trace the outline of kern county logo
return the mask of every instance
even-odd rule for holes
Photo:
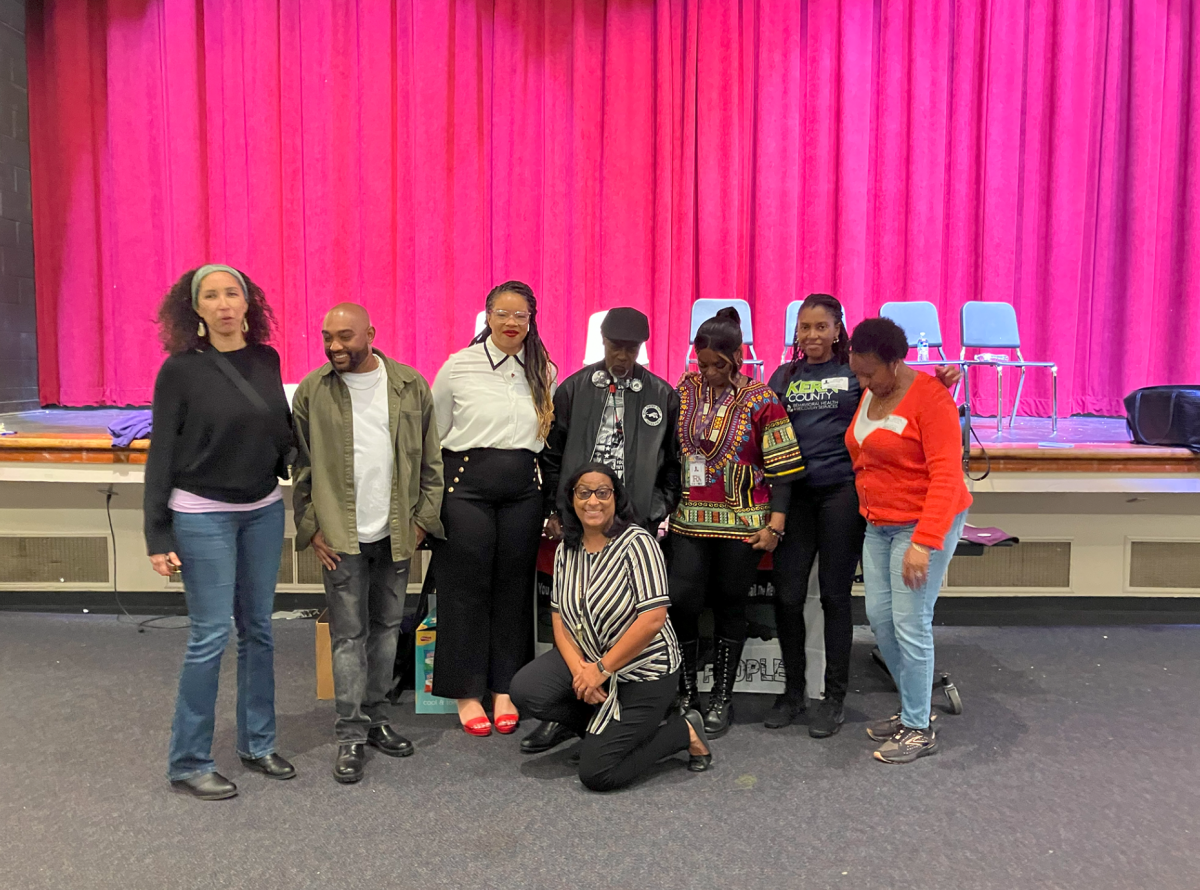
[[[828,394],[849,390],[849,377],[832,377],[819,380],[801,380],[793,381],[789,386],[785,394],[785,398],[789,403],[798,404],[806,402],[823,401]]]

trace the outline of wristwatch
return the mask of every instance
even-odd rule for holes
[[[601,673],[607,678],[612,678],[612,673],[605,668],[603,664],[602,659],[597,659],[596,666]]]

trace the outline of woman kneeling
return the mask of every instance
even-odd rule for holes
[[[556,552],[552,598],[555,649],[529,663],[513,678],[511,695],[523,714],[561,723],[583,735],[579,769],[580,780],[591,790],[608,791],[627,785],[659,760],[688,749],[690,771],[704,771],[712,764],[701,715],[694,710],[681,717],[671,709],[678,689],[681,655],[677,638],[667,615],[668,599],[664,558],[654,537],[633,522],[628,499],[617,473],[604,464],[589,463],[568,480],[574,507],[563,519],[563,542]]]

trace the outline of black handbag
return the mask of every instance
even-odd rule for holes
[[[1124,399],[1127,416],[1126,421],[1132,440],[1138,444],[1184,447],[1200,455],[1200,385],[1161,385],[1135,390]]]

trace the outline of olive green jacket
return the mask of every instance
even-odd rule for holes
[[[297,551],[307,548],[318,528],[329,546],[338,553],[359,554],[354,476],[353,409],[349,390],[329,362],[308,374],[296,389],[292,405],[297,454],[292,470]],[[394,437],[393,479],[389,523],[392,557],[398,561],[410,559],[416,548],[415,523],[433,537],[445,538],[440,516],[443,493],[443,464],[431,392],[427,381],[411,367],[391,360],[376,349],[372,350],[385,367],[388,388],[389,425]]]

